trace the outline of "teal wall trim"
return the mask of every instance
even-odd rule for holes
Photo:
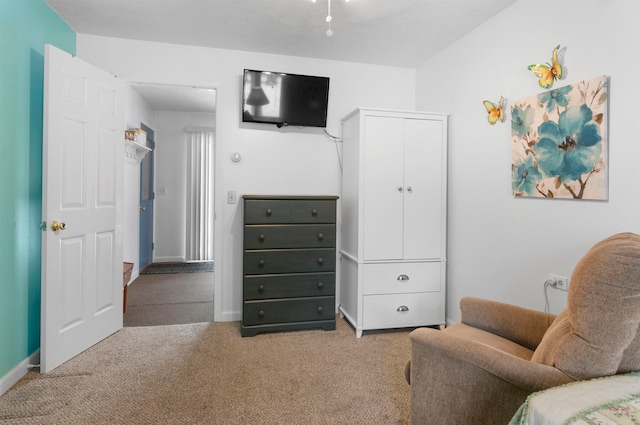
[[[41,236],[39,227],[42,205],[42,136],[44,69],[44,44],[50,44],[74,54],[76,47],[76,34],[43,0],[0,0],[0,108],[0,222],[3,226],[3,234],[0,240],[0,379],[40,347],[41,259]]]

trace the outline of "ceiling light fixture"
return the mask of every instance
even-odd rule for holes
[[[331,28],[331,23],[332,19],[331,12],[331,0],[327,0],[328,2],[328,11],[326,19],[325,19],[328,24],[328,30],[326,31],[326,35],[330,37],[334,34]],[[310,0],[314,3],[316,3],[316,0]],[[345,0],[345,3],[349,2],[349,0]]]

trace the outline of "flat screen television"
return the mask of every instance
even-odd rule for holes
[[[329,78],[323,77],[276,72],[251,70],[245,69],[243,79],[242,121],[246,122],[275,124],[279,127],[284,126],[297,126],[326,127],[329,86]]]

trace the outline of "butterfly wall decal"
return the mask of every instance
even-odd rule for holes
[[[538,84],[539,82],[540,87],[547,89],[552,87],[553,83],[557,80],[563,80],[566,76],[566,69],[563,64],[565,51],[566,51],[566,46],[561,49],[559,44],[553,51],[552,56],[551,64],[533,64],[528,66],[528,70],[534,73],[539,79]]]
[[[505,112],[505,108],[506,100],[503,96],[500,96],[500,100],[497,105],[489,100],[484,100],[483,103],[487,111],[488,115],[488,120],[491,125],[494,125],[498,120],[504,122],[506,118]]]

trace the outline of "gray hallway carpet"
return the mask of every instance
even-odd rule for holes
[[[214,273],[181,273],[179,274],[157,274],[141,275],[129,285],[127,292],[127,304],[124,322],[124,327],[145,326],[152,326],[206,322],[213,322]]]

